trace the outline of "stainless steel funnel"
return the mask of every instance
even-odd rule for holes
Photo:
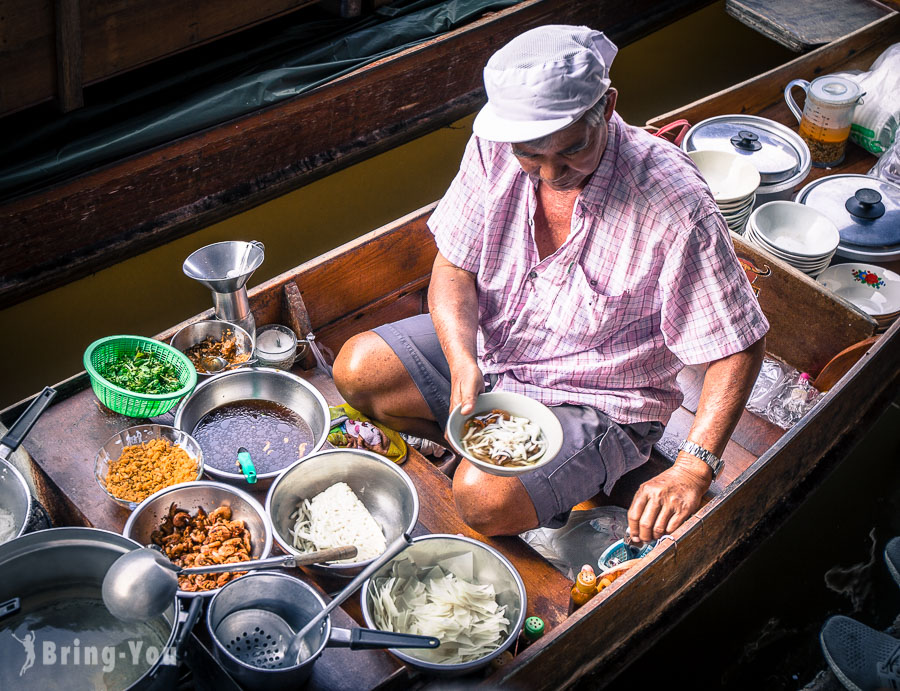
[[[246,285],[251,275],[262,264],[264,257],[264,245],[257,241],[226,241],[211,244],[196,250],[183,262],[183,270],[186,275],[209,288],[212,293],[215,315],[219,319],[236,323],[255,337],[255,321],[249,307]]]

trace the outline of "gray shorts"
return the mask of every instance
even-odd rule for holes
[[[540,525],[554,529],[564,525],[573,506],[602,492],[608,495],[619,478],[648,460],[653,445],[662,435],[664,427],[661,421],[619,425],[599,410],[587,406],[564,404],[550,408],[561,422],[564,437],[562,449],[553,461],[532,472],[519,475],[535,507]],[[441,428],[445,428],[449,414],[450,386],[449,366],[440,346],[430,315],[424,314],[382,326],[374,330],[395,352],[409,373]]]

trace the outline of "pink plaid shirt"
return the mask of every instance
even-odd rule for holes
[[[521,169],[508,145],[470,138],[459,172],[428,222],[440,252],[455,265],[476,275],[479,307],[478,360],[483,373],[499,375],[495,388],[523,393],[551,405],[566,403],[595,406],[620,423],[667,420],[683,399],[675,377],[684,364],[706,363],[739,352],[762,337],[769,327],[736,256],[726,226],[702,177],[687,157],[672,145],[624,123],[616,113],[609,124],[609,142],[599,165],[574,205],[570,235],[558,250],[541,261],[532,235],[537,186]]]

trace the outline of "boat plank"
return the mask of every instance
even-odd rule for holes
[[[815,377],[838,352],[874,334],[876,324],[874,320],[851,305],[835,298],[833,294],[812,278],[768,253],[749,244],[739,235],[732,233],[736,251],[750,276],[746,262],[750,262],[753,268],[753,287],[757,291],[759,302],[770,324],[770,330],[766,337],[766,350],[780,360]],[[797,315],[815,315],[814,319],[803,320],[802,327],[798,323]]]

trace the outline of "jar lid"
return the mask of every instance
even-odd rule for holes
[[[525,619],[523,630],[526,637],[531,640],[535,640],[540,637],[541,637],[544,632],[545,626],[544,620],[539,617],[535,616],[530,616]]]
[[[805,186],[798,194],[797,201],[808,205],[825,214],[838,228],[841,238],[838,254],[852,258],[878,257],[884,259],[886,253],[900,252],[900,186],[872,176],[856,174],[842,174],[823,177]]]
[[[795,186],[804,179],[810,170],[811,160],[808,146],[795,132],[777,122],[757,116],[747,115],[723,115],[704,120],[692,127],[687,133],[681,146],[685,152],[703,149],[709,149],[727,151],[745,156],[759,171],[761,179],[760,191],[765,193],[779,191]]]
[[[810,85],[809,90],[810,96],[814,99],[827,104],[836,106],[856,103],[863,94],[858,84],[846,78],[832,75],[825,75],[814,80]]]

